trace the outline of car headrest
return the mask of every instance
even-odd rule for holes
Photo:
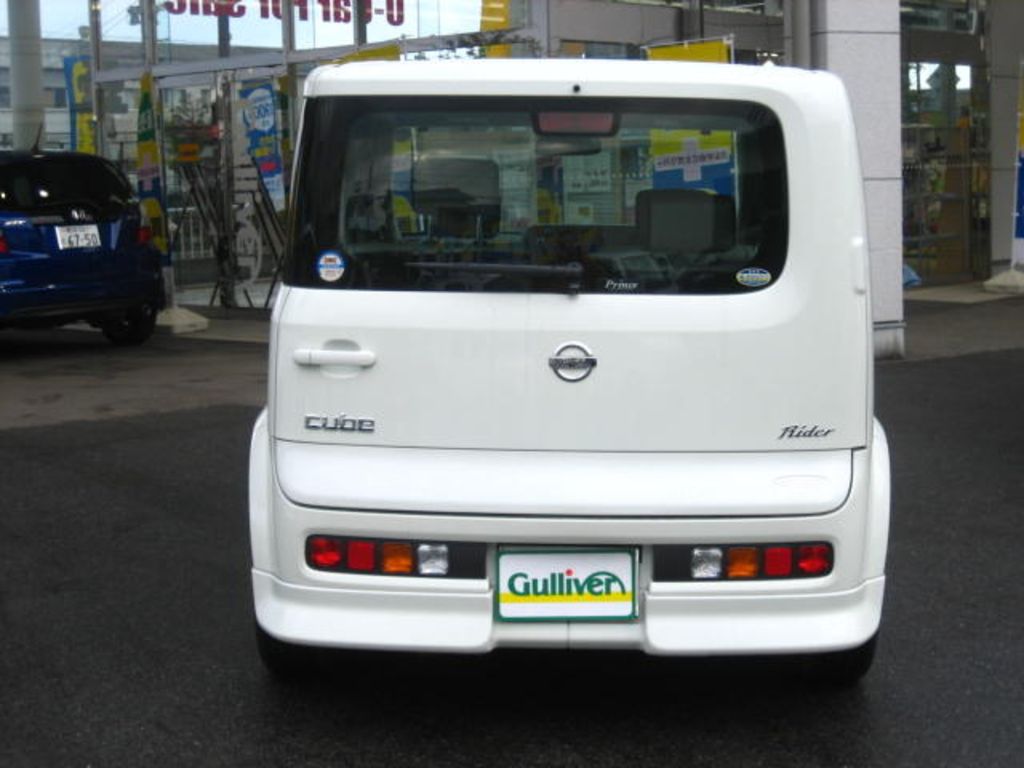
[[[636,199],[637,223],[643,240],[653,252],[696,252],[728,250],[735,244],[735,206],[733,197],[691,189],[656,189],[639,192]]]

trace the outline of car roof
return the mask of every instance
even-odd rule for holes
[[[0,149],[0,165],[36,160],[44,160],[54,158],[63,158],[84,159],[88,161],[99,161],[103,158],[85,153],[64,150],[52,151],[14,150]]]

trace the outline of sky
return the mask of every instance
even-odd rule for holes
[[[401,36],[415,37],[479,30],[481,0],[372,0],[374,15],[367,29],[369,42],[391,39]],[[80,39],[80,27],[88,27],[88,0],[0,0],[0,36],[8,35],[8,14],[27,2],[39,2],[43,38]],[[261,18],[261,0],[237,0],[246,13],[243,17],[231,20],[233,45],[279,48],[281,36],[280,20]],[[172,14],[163,9],[163,2],[158,2],[158,38],[172,42],[215,44],[217,37],[217,21],[215,17]],[[309,0],[309,18],[305,22],[296,17],[297,48],[325,47],[352,44],[352,24],[332,21],[324,22],[319,0]],[[104,40],[141,41],[141,28],[130,23],[129,7],[138,5],[139,0],[102,0],[102,23]],[[393,14],[402,9],[404,18],[400,27],[389,23],[387,16],[389,6]]]

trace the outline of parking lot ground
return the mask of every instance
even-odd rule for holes
[[[97,420],[174,411],[223,404],[263,405],[266,398],[266,344],[232,343],[211,339],[157,334],[139,347],[114,347],[97,330],[61,330],[45,331],[0,331],[0,428],[52,425],[77,420]]]
[[[794,665],[771,660],[667,660],[612,653],[510,653],[472,659],[338,654],[318,677],[301,685],[282,685],[263,673],[253,644],[245,500],[248,433],[262,403],[264,347],[161,336],[140,349],[122,350],[66,332],[0,336],[0,681],[0,766],[381,766],[880,766],[1016,766],[1024,743],[1024,559],[1018,556],[1024,486],[1024,419],[1018,406],[1024,386],[1024,350],[1013,349],[878,365],[877,409],[890,437],[894,475],[894,509],[885,615],[877,663],[859,688],[837,692],[802,682]]]

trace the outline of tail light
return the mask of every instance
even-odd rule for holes
[[[10,253],[10,249],[9,245],[1,232],[0,233],[0,255],[7,255]]]
[[[326,569],[332,569],[340,567],[343,561],[343,552],[340,542],[331,537],[321,536],[313,536],[307,540],[307,560],[317,568]]]
[[[655,547],[654,581],[690,581],[812,578],[826,576],[832,572],[835,558],[833,546],[823,542],[746,545],[660,545]]]
[[[360,539],[317,534],[307,537],[305,553],[307,565],[315,570],[377,575],[463,578],[486,579],[486,563],[487,545],[483,543],[455,542],[426,542]]]
[[[832,570],[832,548],[826,544],[810,544],[797,547],[797,567],[802,575],[811,576],[825,575]]]
[[[151,226],[143,224],[137,228],[136,235],[136,245],[145,245],[149,243],[153,240],[153,231]]]

